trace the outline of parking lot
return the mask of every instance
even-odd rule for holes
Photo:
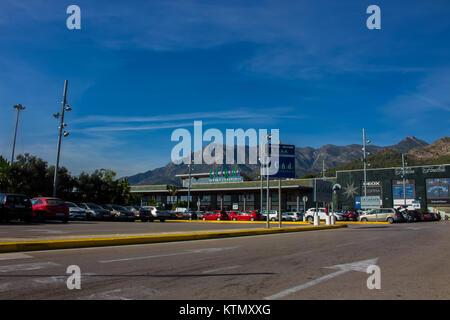
[[[0,242],[52,238],[83,237],[95,235],[148,234],[159,234],[179,232],[212,231],[260,228],[264,228],[266,224],[252,222],[244,223],[240,222],[236,223],[230,222],[217,223],[201,222],[185,222],[174,220],[167,220],[164,222],[120,222],[98,221],[71,221],[66,224],[56,221],[49,221],[41,223],[37,222],[26,224],[19,222],[0,223]],[[299,225],[283,223],[283,227],[295,226]],[[278,223],[270,223],[273,228],[278,227]]]
[[[449,281],[450,223],[441,221],[409,224],[353,225],[343,229],[220,239],[79,249],[10,253],[0,254],[0,299],[187,299],[318,299],[450,299]],[[50,223],[35,225],[9,224],[0,226],[1,236],[24,236],[34,233],[44,237],[49,234],[60,235],[64,232],[81,234],[96,232],[141,232],[150,230],[163,232],[191,230],[253,227],[247,224],[195,223],[172,222],[147,224],[141,223],[76,222],[68,224]],[[369,262],[378,265],[381,271],[381,288],[371,290],[365,285],[369,275],[361,267]],[[69,290],[66,285],[68,277],[66,270],[69,265],[78,265],[82,273],[80,290]]]

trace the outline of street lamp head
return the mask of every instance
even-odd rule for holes
[[[366,141],[366,144],[370,144],[371,142],[370,138],[369,140],[368,138]]]
[[[65,130],[63,134],[65,138],[66,137],[69,136],[70,133],[66,131]]]
[[[72,109],[68,104],[65,108],[66,111],[71,111]]]
[[[60,114],[59,113],[56,113],[52,115],[57,119],[59,118]]]
[[[14,105],[13,108],[19,110],[23,110],[26,108],[20,104],[16,104],[18,105]]]

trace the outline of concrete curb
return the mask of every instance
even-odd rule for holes
[[[201,223],[253,223],[265,224],[268,222],[264,221],[241,221],[219,220],[165,220],[168,221],[182,222]],[[346,221],[336,221],[337,224],[391,224],[388,222],[376,222]],[[314,222],[292,221],[282,221],[282,224],[293,225],[312,225],[313,223]],[[274,224],[278,225],[278,221],[270,221],[270,224]],[[321,224],[325,222],[325,220],[321,220]]]
[[[207,232],[175,234],[140,236],[110,237],[87,238],[79,239],[49,240],[0,243],[0,253],[48,250],[77,248],[124,245],[169,242],[222,238],[246,236],[270,234],[296,232],[330,229],[344,228],[348,225],[335,225],[333,226],[323,226],[295,227],[276,229],[237,230],[229,231]]]

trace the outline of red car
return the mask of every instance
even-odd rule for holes
[[[249,211],[236,212],[232,212],[229,214],[230,220],[239,221],[257,221],[261,220],[261,215],[255,211],[253,211],[249,210]]]
[[[49,220],[59,220],[63,222],[63,223],[67,223],[70,215],[69,207],[65,203],[63,200],[57,198],[47,197],[38,197],[31,199],[33,211],[33,216],[38,219],[42,221]]]
[[[200,218],[203,220],[228,220],[228,216],[225,211],[215,210],[214,211],[208,212],[207,212]]]
[[[351,210],[346,210],[348,211],[343,211],[344,215],[346,221],[357,221],[358,219],[358,214],[355,212]]]

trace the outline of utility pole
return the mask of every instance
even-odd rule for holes
[[[17,110],[17,114],[16,121],[14,138],[13,143],[12,154],[11,161],[11,165],[13,164],[14,160],[15,148],[17,131],[19,118],[20,111],[25,110],[25,107],[20,104],[16,105],[14,105],[13,108]]]
[[[405,160],[403,152],[402,154],[402,170],[403,186],[403,191],[404,205],[406,208],[406,189],[405,172]]]
[[[188,166],[189,170],[188,187],[188,192],[187,205],[187,209],[190,210],[190,196],[191,180],[191,167],[192,161],[190,158]]]
[[[282,201],[281,196],[282,198],[282,191],[281,186],[282,182],[280,177],[279,179],[279,192],[278,199],[279,201],[278,205],[279,209],[279,228],[283,227],[282,226]]]
[[[367,193],[366,174],[366,143],[365,132],[365,128],[363,128],[363,157],[364,183],[364,200],[362,201],[361,202],[363,209],[365,211]]]
[[[266,204],[267,222],[267,228],[270,228],[269,215],[270,214],[269,209],[269,167],[269,142],[272,136],[273,135],[267,135],[267,142],[266,165],[266,170],[267,188],[267,195]]]
[[[323,158],[322,165],[323,163],[322,168],[322,180],[324,181],[326,180],[325,173],[325,161]],[[323,202],[323,207],[325,208],[326,206],[325,202]],[[329,212],[328,213],[329,215]]]
[[[69,111],[72,109],[68,106],[66,106],[66,100],[67,92],[68,80],[65,80],[64,89],[63,91],[62,110],[61,114],[58,113],[53,115],[56,119],[60,118],[59,134],[57,152],[57,157],[56,161],[54,177],[53,190],[53,197],[57,197],[56,196],[58,177],[59,162],[60,158],[61,142],[62,136],[66,137],[70,134],[66,131],[62,131],[67,124],[64,123],[64,117],[65,111]]]
[[[261,163],[260,174],[260,181],[261,179],[260,188],[260,212],[262,212],[263,208],[263,170],[262,165]]]

